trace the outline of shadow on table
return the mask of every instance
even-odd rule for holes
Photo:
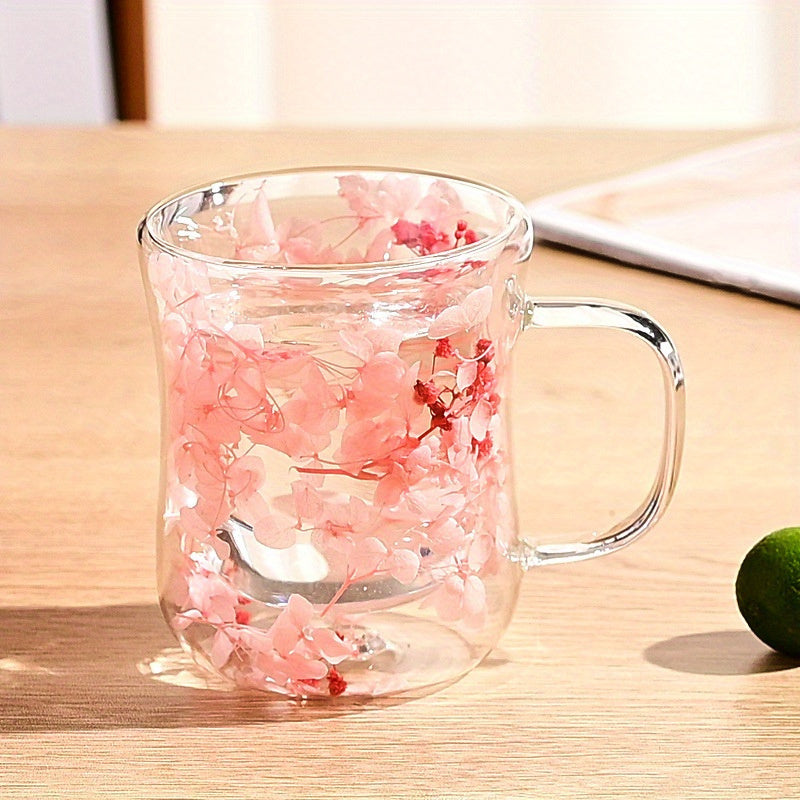
[[[0,733],[144,727],[151,728],[209,727],[247,724],[309,721],[384,708],[413,700],[421,694],[361,701],[334,698],[303,703],[266,693],[234,690],[220,679],[205,676],[176,645],[155,604],[54,608],[0,608]]]
[[[687,673],[718,675],[740,675],[785,670],[800,666],[800,660],[784,656],[769,649],[748,630],[724,630],[678,636],[658,642],[645,650],[644,655],[647,661],[661,667]]]

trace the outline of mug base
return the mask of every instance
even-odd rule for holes
[[[357,655],[337,665],[336,672],[340,693],[333,685],[321,687],[322,681],[294,682],[282,686],[270,680],[253,680],[248,665],[237,664],[217,669],[213,666],[210,650],[214,637],[202,632],[200,625],[178,634],[181,644],[201,668],[230,681],[232,687],[252,688],[305,700],[324,700],[341,693],[350,698],[373,698],[446,685],[458,679],[477,665],[492,647],[486,643],[472,643],[463,635],[440,621],[393,612],[378,612],[369,615],[370,626],[349,625],[340,631],[356,647]]]

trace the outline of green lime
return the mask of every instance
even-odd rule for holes
[[[772,532],[759,541],[747,554],[740,567],[736,582],[736,596],[740,612],[755,635],[774,650],[796,657],[800,657],[800,527],[790,527]]]

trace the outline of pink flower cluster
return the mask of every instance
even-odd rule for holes
[[[186,609],[177,615],[174,626],[179,631],[195,623],[211,625],[215,630],[208,656],[213,666],[219,670],[234,661],[238,666],[236,676],[239,683],[257,688],[272,686],[298,694],[321,694],[320,682],[327,677],[329,694],[341,694],[347,686],[333,666],[354,655],[353,646],[346,644],[332,629],[314,623],[315,612],[311,604],[300,595],[294,594],[267,631],[249,625],[249,614],[245,609],[250,601],[238,594],[203,562],[203,557],[194,557],[186,567],[186,593],[183,603]]]
[[[217,217],[217,230],[225,229],[235,242],[236,258],[264,262],[294,264],[340,264],[382,262],[444,252],[479,240],[479,236],[462,217],[467,214],[458,195],[448,183],[437,179],[424,189],[418,177],[390,175],[372,181],[360,174],[339,177],[339,194],[351,213],[334,216],[326,220],[289,219],[276,224],[271,213],[268,197],[264,188],[258,191],[245,224],[237,226],[235,212],[226,220]],[[352,219],[353,229],[336,241],[331,241],[326,233],[326,225]],[[352,243],[357,234],[365,244],[361,249]]]
[[[407,349],[403,329],[358,318],[343,320],[334,344],[322,353],[310,344],[284,339],[270,327],[231,322],[215,306],[208,269],[202,261],[159,254],[150,257],[149,276],[156,298],[164,347],[168,418],[166,530],[179,532],[185,559],[177,575],[175,629],[204,624],[214,631],[208,655],[214,667],[247,684],[301,694],[342,694],[348,683],[336,666],[356,655],[354,645],[336,631],[337,603],[351,585],[379,577],[406,585],[431,586],[424,603],[446,621],[479,628],[486,620],[487,602],[483,579],[496,555],[492,497],[501,480],[496,438],[500,398],[495,347],[487,332],[493,297],[491,285],[471,289],[430,318],[428,355]],[[436,181],[423,193],[417,179],[390,176],[378,182],[355,175],[340,177],[340,193],[355,216],[356,231],[372,230],[363,260],[374,261],[441,252],[478,239],[461,217],[465,210],[449,185]],[[302,536],[323,554],[332,575],[340,575],[341,587],[325,607],[316,607],[296,593],[265,629],[254,624],[249,599],[234,591],[211,562],[229,558],[229,543],[219,535],[232,517],[248,525],[259,542],[273,549],[289,548]],[[320,229],[325,221],[273,223],[265,192],[258,192],[245,236],[232,231],[239,257],[314,263],[341,260],[341,247],[321,244]],[[291,496],[272,491],[262,454],[272,451],[288,457]]]

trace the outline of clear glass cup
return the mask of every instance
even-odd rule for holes
[[[183,192],[155,205],[138,226],[141,266],[156,339],[162,398],[162,458],[158,540],[158,587],[164,616],[179,640],[199,664],[241,685],[296,696],[380,695],[450,682],[475,666],[494,647],[512,616],[522,575],[531,566],[582,559],[611,552],[634,540],[657,520],[672,494],[681,454],[683,423],[683,374],[678,356],[667,334],[644,312],[602,300],[526,298],[516,279],[517,266],[529,258],[534,240],[531,220],[522,204],[504,192],[477,183],[435,174],[360,168],[322,168],[235,177]],[[570,544],[532,545],[518,536],[512,484],[507,406],[511,348],[521,331],[539,327],[595,327],[627,330],[650,346],[663,368],[667,412],[660,466],[643,504],[606,534]]]

